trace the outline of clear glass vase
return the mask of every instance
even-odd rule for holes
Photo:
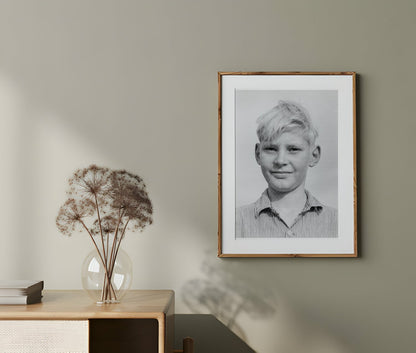
[[[119,303],[122,298],[130,287],[132,282],[132,263],[127,253],[120,248],[116,258],[112,272],[110,265],[108,270],[106,272],[106,268],[96,250],[90,252],[85,259],[82,265],[82,283],[84,290],[86,290],[88,294],[97,304],[114,303]],[[107,281],[109,277],[111,281]]]

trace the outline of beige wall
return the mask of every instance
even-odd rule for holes
[[[66,180],[75,169],[93,163],[127,169],[142,176],[146,180],[155,209],[153,225],[140,234],[129,234],[125,246],[135,264],[134,288],[173,288],[177,294],[177,311],[184,313],[203,309],[201,305],[186,305],[195,300],[197,285],[215,285],[218,294],[209,297],[217,311],[225,295],[235,303],[249,299],[236,319],[235,329],[257,352],[413,352],[415,345],[415,259],[416,238],[413,225],[415,165],[415,66],[416,1],[336,0],[239,0],[60,1],[11,1],[0,0],[0,149],[1,153],[0,278],[42,278],[49,289],[80,288],[79,266],[91,246],[85,235],[77,234],[68,239],[59,234],[54,223],[58,208],[65,198]],[[358,122],[360,259],[216,259],[217,208],[217,71],[247,71],[358,71]],[[249,304],[261,299],[265,299],[262,308]]]

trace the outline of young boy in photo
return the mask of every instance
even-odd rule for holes
[[[278,105],[258,118],[257,134],[259,141],[255,146],[255,157],[268,186],[256,202],[236,209],[236,238],[243,238],[257,237],[271,238],[275,237],[306,238],[329,238],[338,236],[338,218],[336,209],[323,205],[304,188],[308,169],[318,164],[321,154],[321,147],[315,143],[318,135],[307,113],[300,105],[285,101],[280,101]]]

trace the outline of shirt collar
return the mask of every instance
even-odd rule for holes
[[[256,218],[264,211],[269,210],[273,210],[270,199],[268,193],[266,189],[255,203],[255,214]],[[309,191],[305,190],[306,196],[306,201],[305,206],[301,213],[305,213],[310,211],[314,211],[319,213],[323,208],[323,204],[318,201]]]

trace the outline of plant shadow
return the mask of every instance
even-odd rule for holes
[[[219,262],[207,258],[202,262],[201,270],[204,276],[200,278],[191,279],[184,284],[181,290],[182,298],[186,306],[195,314],[204,314],[208,313],[213,315],[243,340],[247,340],[247,336],[239,323],[239,317],[244,314],[248,315],[251,319],[263,319],[273,316],[277,309],[277,302],[276,297],[272,290],[264,285],[263,281],[258,278],[257,279],[246,273],[242,269],[239,262],[223,261]]]

